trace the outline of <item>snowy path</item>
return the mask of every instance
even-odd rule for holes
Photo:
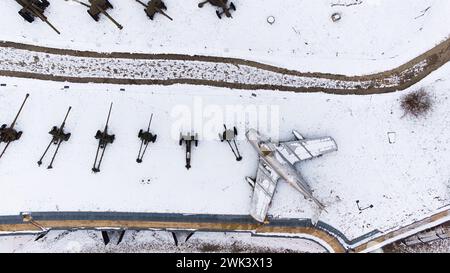
[[[353,77],[316,73],[303,73],[244,60],[216,57],[180,55],[174,54],[165,55],[121,53],[103,53],[47,48],[8,42],[0,43],[0,75],[7,76],[85,83],[146,84],[170,85],[181,84],[206,85],[239,89],[250,89],[285,90],[299,92],[324,92],[338,94],[370,94],[391,92],[407,88],[450,60],[450,38],[429,51],[401,66],[392,70],[377,74]]]

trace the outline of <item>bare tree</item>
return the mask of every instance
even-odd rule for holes
[[[404,112],[404,116],[412,116],[416,118],[420,117],[425,115],[432,110],[433,103],[433,99],[427,92],[424,88],[418,90],[403,96],[401,99],[401,107]]]

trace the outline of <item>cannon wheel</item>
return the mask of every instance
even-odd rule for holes
[[[111,8],[112,9],[113,9],[113,5],[107,0],[106,3],[107,7]]]
[[[99,17],[97,13],[97,15],[93,15],[90,11],[89,9],[88,11],[87,11],[92,18],[96,21],[98,22],[99,21]]]
[[[49,0],[41,0],[42,8],[44,9],[46,8],[51,4],[47,1]]]
[[[15,139],[15,140],[19,140],[21,137],[23,133],[24,132],[21,131],[17,132]]]
[[[68,133],[64,135],[64,141],[68,141],[70,139],[71,135],[71,133]]]
[[[20,12],[19,10],[19,13],[27,22],[32,23],[34,21],[34,17],[29,13],[25,11],[21,10]]]

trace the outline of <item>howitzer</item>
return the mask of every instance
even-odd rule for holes
[[[180,138],[179,143],[180,147],[183,143],[183,141],[186,145],[186,149],[185,156],[186,163],[185,167],[189,170],[191,168],[192,150],[192,143],[193,141],[196,147],[198,146],[198,134],[190,133],[183,135],[180,131]]]
[[[111,102],[109,111],[104,130],[102,131],[98,130],[94,138],[99,140],[99,142],[95,158],[94,163],[92,170],[95,173],[100,172],[100,168],[101,164],[107,145],[113,143],[115,139],[115,135],[109,135],[108,132],[108,127],[111,113],[113,104]],[[97,162],[98,156],[100,149],[102,149],[102,153],[99,160],[98,165]]]
[[[1,154],[0,153],[0,157],[1,159],[9,146],[11,142],[18,140],[21,136],[23,132],[21,131],[17,132],[14,128],[18,118],[30,94],[26,94],[26,96],[15,118],[9,127],[8,128],[6,124],[3,124],[0,128],[0,143],[5,142],[6,144]]]
[[[26,1],[24,0],[17,0],[15,1],[23,7],[23,9],[18,13],[25,19],[29,22],[31,22],[35,19],[31,16],[30,17],[29,11],[34,16],[39,18],[49,26],[58,34],[60,34],[59,30],[48,21],[47,17],[43,14],[44,10],[48,5],[50,3],[46,2],[44,3],[47,5],[43,5],[43,7],[36,6],[36,4],[31,0]]]
[[[157,135],[150,132],[151,122],[152,122],[153,114],[151,114],[150,120],[149,122],[147,131],[145,131],[145,132],[141,129],[138,134],[138,137],[141,141],[141,143],[137,159],[136,160],[137,163],[142,163],[144,155],[150,142],[154,143],[156,141],[157,137]],[[141,153],[143,145],[145,145],[143,152]]]
[[[123,26],[120,24],[114,19],[110,16],[108,12],[105,12],[107,11],[103,9],[99,6],[96,7],[111,21],[117,26],[120,30],[123,29]]]
[[[230,10],[236,10],[234,3],[230,2],[230,4],[228,8],[227,6],[228,0],[207,0],[200,2],[198,5],[199,8],[202,8],[206,3],[210,3],[212,5],[223,9],[222,10],[220,13],[217,9],[216,12],[216,14],[219,18],[220,20],[222,14],[226,14],[227,17],[232,18],[232,16],[230,12]]]
[[[57,145],[57,146],[51,161],[47,169],[52,169],[53,167],[53,163],[58,152],[61,144],[65,141],[68,141],[71,136],[71,133],[65,133],[64,130],[65,124],[72,107],[70,106],[68,110],[62,123],[59,128],[57,126],[53,126],[49,134],[53,136],[43,154],[37,163],[40,167],[41,166],[43,158],[44,158],[48,151],[51,145],[52,144]]]
[[[103,8],[95,2],[91,5],[85,3],[78,0],[71,0],[82,5],[89,8],[88,12],[94,19],[94,20],[98,21],[98,13],[91,13],[91,11],[90,10],[94,8],[98,10],[99,12],[103,14],[113,23],[120,29],[123,29],[123,26],[119,23]],[[108,1],[106,2],[109,7],[113,7],[112,6]]]
[[[173,19],[161,9],[159,7],[155,6],[151,7],[155,9],[155,10],[163,15],[172,21],[173,21]],[[151,8],[146,4],[139,0],[134,0],[139,3],[147,9]],[[152,19],[152,16],[151,18],[149,14],[150,19]],[[145,12],[148,14],[148,11]]]
[[[15,118],[10,126],[10,128],[14,128],[15,125],[19,116],[22,111],[25,104],[29,96],[29,94],[26,94],[26,96]]]
[[[242,160],[242,156],[240,154],[236,141],[236,137],[238,134],[236,127],[233,128],[233,130],[229,129],[228,130],[225,124],[223,125],[225,130],[222,134],[219,134],[219,139],[220,137],[221,142],[225,141],[227,142],[235,157],[237,161],[241,161]],[[232,144],[232,142],[234,144],[234,148]]]

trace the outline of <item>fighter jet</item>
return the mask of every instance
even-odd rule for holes
[[[294,130],[293,134],[296,140],[283,142],[275,143],[265,136],[261,135],[258,131],[251,129],[246,133],[246,137],[259,154],[259,162],[256,179],[246,177],[247,182],[253,187],[250,215],[259,222],[264,222],[278,182],[281,181],[286,181],[298,191],[307,199],[312,200],[321,210],[326,207],[313,196],[310,187],[293,166],[298,162],[318,157],[330,152],[337,151],[337,146],[334,140],[330,137],[326,137],[311,139],[306,139],[298,132]]]

